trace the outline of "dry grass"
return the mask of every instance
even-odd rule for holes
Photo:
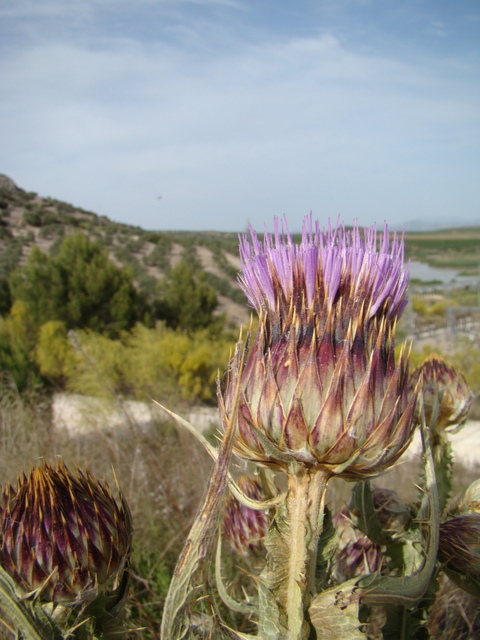
[[[480,636],[480,614],[479,599],[453,584],[448,578],[443,577],[434,605],[430,611],[427,625],[431,640],[478,640]]]
[[[140,637],[147,639],[158,637],[162,609],[172,571],[203,495],[211,466],[211,460],[195,441],[168,422],[159,423],[149,432],[142,431],[134,424],[120,435],[98,431],[78,438],[71,437],[65,432],[53,432],[51,425],[49,401],[44,397],[31,394],[22,397],[5,389],[0,398],[0,443],[2,459],[0,470],[0,484],[16,483],[17,475],[23,470],[27,471],[43,457],[53,463],[58,455],[70,467],[88,468],[100,478],[105,478],[114,490],[116,478],[132,512],[134,527],[133,575],[131,605],[129,611],[130,627],[146,626]]]
[[[2,461],[0,468],[0,484],[16,481],[17,474],[23,469],[27,470],[33,464],[43,457],[48,457],[53,447],[52,436],[50,426],[50,404],[47,398],[40,394],[32,393],[27,396],[21,396],[12,389],[3,387],[0,391],[0,453]]]

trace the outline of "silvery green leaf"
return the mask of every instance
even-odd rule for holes
[[[333,561],[338,548],[339,541],[337,532],[333,524],[332,516],[328,507],[325,507],[324,512],[323,527],[322,532],[319,538],[318,547],[318,553],[316,567],[316,587],[318,592],[323,590],[327,586]]]
[[[217,590],[221,599],[230,610],[245,614],[251,614],[254,610],[254,602],[239,602],[235,600],[229,595],[226,587],[224,584],[221,569],[221,535],[219,533],[215,563],[215,575]]]
[[[359,598],[362,592],[357,586],[357,579],[352,579],[342,584],[326,590],[316,596],[309,609],[310,620],[316,631],[317,640],[365,640],[365,635],[361,629],[362,624],[359,620]]]
[[[62,631],[44,611],[35,596],[35,591],[29,597],[18,594],[16,584],[0,565],[0,619],[9,625],[16,632],[16,637],[26,640],[60,640],[64,638]]]

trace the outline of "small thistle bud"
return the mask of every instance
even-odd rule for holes
[[[397,493],[393,490],[378,487],[372,488],[372,499],[377,518],[380,524],[386,531],[399,533],[403,532],[411,517],[411,512]]]
[[[380,571],[384,563],[384,558],[379,545],[375,544],[364,534],[353,526],[350,514],[348,508],[343,508],[334,518],[334,525],[336,529],[339,540],[339,544],[337,553],[335,557],[334,574],[337,583],[341,583],[351,579],[362,575]]]
[[[413,372],[411,382],[413,386],[420,380],[420,390],[423,396],[423,403],[426,422],[431,425],[433,408],[438,402],[438,415],[436,423],[433,427],[435,431],[440,433],[453,426],[462,425],[467,418],[473,398],[473,395],[463,375],[459,373],[446,361],[434,353],[426,359],[424,363]]]
[[[231,492],[226,500],[223,525],[225,537],[234,551],[240,555],[246,556],[252,553],[257,554],[263,551],[263,541],[269,527],[269,519],[265,511],[252,509],[240,503]],[[237,483],[242,492],[249,498],[260,501],[265,499],[259,479],[254,476],[243,475],[239,477]]]
[[[59,462],[55,468],[45,462],[40,466],[32,469],[28,477],[24,474],[19,478],[16,489],[11,486],[4,488],[1,513],[0,564],[26,592],[40,589],[39,598],[44,602],[74,604],[91,601],[106,587],[110,580],[120,576],[130,555],[132,528],[128,507],[122,496],[120,507],[116,502],[106,482],[101,483],[91,473],[78,470],[73,475],[64,464]]]
[[[480,479],[477,479],[469,485],[469,486],[466,490],[462,500],[459,506],[458,511],[462,513],[480,513]]]
[[[408,446],[414,429],[415,394],[408,389],[408,356],[404,349],[395,364],[394,338],[397,319],[405,307],[408,278],[403,262],[403,243],[395,235],[391,244],[387,226],[378,241],[375,227],[365,230],[363,240],[357,226],[350,232],[342,226],[321,231],[317,223],[313,231],[311,215],[304,220],[301,244],[295,246],[289,233],[281,231],[276,219],[274,238],[265,233],[263,244],[251,228],[251,242],[243,236],[240,249],[242,265],[241,284],[250,302],[259,312],[259,328],[247,353],[241,380],[235,452],[256,463],[285,468],[292,462],[351,478],[376,475],[393,464]],[[234,385],[227,383],[224,406],[230,414],[234,403]]]
[[[439,558],[444,564],[444,569],[449,578],[458,586],[480,597],[480,514],[473,513],[456,517],[440,524],[439,529]]]

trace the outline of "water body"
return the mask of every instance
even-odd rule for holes
[[[478,281],[478,277],[472,276],[461,276],[458,270],[450,268],[443,268],[433,267],[425,263],[415,261],[410,262],[410,278],[421,280],[426,282],[433,281],[438,281],[445,285],[450,284],[454,282],[465,285],[469,284],[473,284]]]

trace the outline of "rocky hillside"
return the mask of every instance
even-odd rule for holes
[[[0,175],[0,280],[4,280],[12,269],[24,262],[33,245],[37,245],[45,253],[55,252],[65,234],[80,230],[106,247],[115,263],[129,266],[133,271],[139,289],[152,296],[160,279],[169,275],[171,268],[183,258],[205,273],[207,281],[217,292],[219,303],[218,312],[225,312],[232,323],[238,325],[247,323],[250,313],[246,305],[244,295],[237,283],[237,275],[240,265],[238,254],[238,239],[236,233],[147,231],[139,227],[113,222],[108,218],[49,197],[44,197],[20,188],[8,176]]]
[[[92,239],[96,239],[107,248],[113,261],[118,264],[129,265],[133,272],[138,288],[149,296],[154,296],[158,280],[169,275],[170,269],[183,258],[198,271],[203,271],[208,283],[216,290],[219,302],[218,312],[225,312],[232,323],[237,326],[248,323],[250,314],[244,295],[237,282],[237,274],[240,267],[238,255],[238,238],[236,233],[208,232],[148,231],[139,227],[113,222],[108,218],[55,199],[41,196],[18,187],[11,178],[0,174],[0,290],[8,273],[25,260],[34,243],[45,252],[55,252],[65,234],[80,229]],[[476,276],[480,262],[480,226],[405,234],[406,257],[438,267],[458,269],[461,273]]]

